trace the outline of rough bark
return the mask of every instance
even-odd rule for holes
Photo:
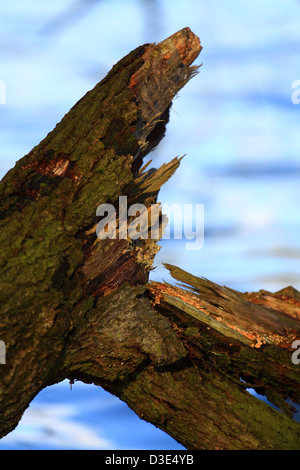
[[[191,65],[201,50],[199,39],[186,27],[158,45],[147,44],[138,48],[116,64],[106,78],[78,102],[47,137],[26,156],[22,158],[1,182],[0,207],[1,241],[0,338],[6,344],[6,364],[1,365],[0,435],[4,436],[14,429],[31,400],[46,386],[67,378],[100,385],[125,401],[140,416],[164,430],[189,449],[300,449],[300,426],[291,418],[292,410],[286,399],[299,403],[299,368],[291,362],[292,342],[299,337],[299,293],[292,289],[276,294],[266,293],[242,294],[168,266],[174,278],[183,283],[183,287],[148,282],[148,276],[158,247],[154,239],[98,239],[95,231],[97,222],[96,209],[101,203],[112,203],[117,209],[120,194],[128,196],[128,204],[142,203],[148,207],[156,203],[160,187],[178,168],[181,159],[176,158],[158,170],[141,168],[143,157],[157,145],[164,135],[172,99],[199,68]],[[249,386],[264,394],[283,411],[273,409],[247,392]]]

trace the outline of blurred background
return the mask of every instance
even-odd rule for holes
[[[47,3],[33,0],[0,2],[0,83],[5,85],[5,105],[0,98],[0,177],[44,138],[79,99],[99,82],[116,62],[133,49],[144,43],[160,41],[187,25],[200,37],[203,49],[196,63],[203,63],[199,74],[189,82],[174,100],[166,136],[157,149],[148,156],[155,168],[177,156],[186,155],[175,175],[161,190],[160,201],[169,205],[177,202],[204,204],[205,234],[203,250],[186,251],[184,240],[163,240],[150,279],[172,281],[161,263],[168,262],[198,275],[241,291],[269,290],[274,292],[290,284],[300,290],[300,220],[299,211],[300,189],[299,180],[300,172],[299,105],[292,104],[292,83],[300,78],[300,3],[296,0],[254,0],[242,3],[237,0],[114,0],[53,0]],[[31,404],[16,429],[0,441],[0,449],[182,449],[181,445],[153,426],[140,420],[125,404],[98,387],[75,382],[71,391],[68,382],[64,381],[41,392]]]

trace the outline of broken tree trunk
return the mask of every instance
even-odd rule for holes
[[[198,67],[190,66],[201,50],[199,39],[187,27],[157,45],[147,44],[136,49],[114,66],[106,78],[77,103],[49,135],[11,170],[1,182],[0,207],[1,238],[0,339],[6,345],[6,364],[1,364],[0,436],[13,430],[33,398],[45,387],[67,378],[97,384],[124,400],[139,416],[161,428],[189,449],[300,449],[300,426],[292,418],[292,410],[286,400],[299,404],[299,367],[291,361],[293,341],[299,337],[300,323],[299,316],[300,304],[297,292],[242,294],[184,272],[173,266],[168,266],[174,278],[183,283],[183,287],[148,282],[148,275],[158,248],[156,240],[123,238],[99,240],[96,234],[96,209],[100,204],[109,203],[116,207],[120,231],[119,196],[127,196],[129,205],[142,202],[147,208],[156,203],[158,191],[179,166],[178,157],[156,170],[141,169],[143,157],[159,143],[164,134],[173,97],[197,71]],[[250,387],[265,395],[283,411],[277,411],[248,393]]]

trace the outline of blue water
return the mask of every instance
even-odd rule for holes
[[[300,78],[300,3],[296,0],[253,0],[249,2],[213,0],[208,1],[146,0],[100,0],[89,3],[77,0],[54,0],[48,2],[14,0],[0,3],[1,50],[0,79],[6,84],[6,105],[0,104],[0,177],[4,175],[18,159],[30,151],[55,125],[77,100],[102,79],[114,63],[135,47],[146,42],[157,42],[188,25],[201,39],[203,50],[197,63],[203,63],[199,74],[182,90],[174,101],[166,137],[150,156],[155,167],[177,156],[186,155],[177,172],[161,191],[160,201],[170,204],[179,202],[205,204],[205,236],[203,249],[196,252],[185,250],[184,240],[163,240],[151,279],[172,281],[161,263],[167,262],[219,283],[243,291],[263,289],[275,291],[291,284],[300,290],[300,244],[299,229],[300,171],[299,106],[292,103],[292,83]],[[97,387],[76,382],[71,390],[67,381],[41,391],[32,403],[17,428],[0,442],[0,449],[80,448],[111,449],[181,449],[176,442],[153,426],[138,419],[126,405]]]
[[[70,387],[69,382],[66,380],[54,386],[45,388],[32,403],[24,415],[18,428],[0,441],[0,450],[29,449],[39,450],[68,449],[126,450],[131,449],[140,450],[147,449],[151,450],[166,449],[185,449],[169,436],[154,426],[138,418],[132,410],[124,403],[99,387],[76,382]]]

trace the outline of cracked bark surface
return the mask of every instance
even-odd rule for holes
[[[174,266],[167,266],[181,286],[147,282],[158,247],[155,239],[98,239],[96,209],[100,204],[111,203],[118,209],[119,196],[127,196],[129,205],[140,202],[148,208],[157,203],[159,189],[179,167],[181,159],[177,158],[157,169],[142,168],[143,157],[155,147],[164,136],[172,100],[181,88],[197,73],[198,67],[191,65],[201,51],[200,40],[187,27],[159,44],[147,44],[137,48],[115,65],[106,77],[80,100],[45,139],[15,165],[2,180],[0,190],[1,253],[0,258],[0,339],[6,343],[6,364],[0,365],[0,435],[4,436],[15,428],[32,399],[45,387],[67,378],[97,384],[124,400],[139,416],[161,428],[189,449],[300,449],[300,426],[292,418],[292,409],[286,399],[299,404],[299,367],[291,362],[292,344],[300,332],[300,294],[291,288],[275,294],[265,292],[242,294],[185,272]],[[267,396],[281,411],[275,410],[248,393],[250,387]]]

